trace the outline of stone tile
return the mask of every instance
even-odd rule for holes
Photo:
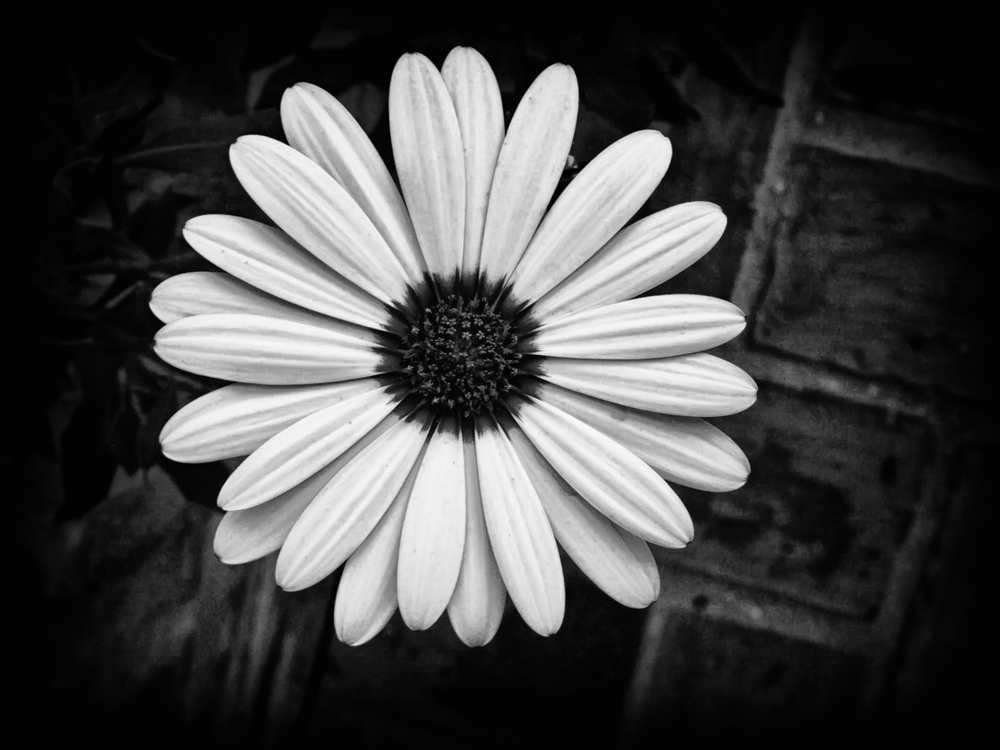
[[[996,193],[990,189],[958,184],[949,179],[810,148],[799,148],[794,157],[795,189],[794,210],[774,249],[774,274],[757,317],[753,335],[759,344],[799,357],[838,367],[866,376],[897,378],[920,385],[935,385],[965,396],[989,397],[993,336],[987,325],[992,310],[989,294],[993,249],[1000,244],[992,217]]]
[[[627,609],[605,596],[564,557],[567,585],[566,619],[558,633],[546,639],[528,630],[510,602],[495,640],[483,648],[469,649],[456,638],[445,616],[429,630],[415,633],[406,628],[397,613],[385,630],[370,642],[354,648],[332,641],[308,741],[318,746],[336,743],[352,747],[426,746],[448,748],[482,748],[589,746],[611,745],[618,733],[621,710],[647,611]]]
[[[990,489],[992,465],[998,447],[995,442],[963,445],[949,467],[954,484],[938,508],[938,527],[925,564],[913,572],[917,583],[898,650],[900,667],[889,689],[887,721],[903,727],[918,727],[921,736],[961,743],[964,739],[971,743],[986,730],[992,714],[991,697],[981,684],[982,674],[994,670],[1000,661],[993,633],[994,621],[992,597],[983,594],[993,586],[992,535],[998,524],[998,507]]]
[[[889,4],[859,12],[839,12],[826,18],[836,43],[828,59],[827,70],[818,87],[819,98],[904,119],[918,119],[979,127],[995,122],[992,98],[983,94],[993,71],[992,49],[995,44],[989,24],[971,22],[967,11],[960,9],[931,14],[901,13]]]
[[[820,645],[693,612],[672,609],[662,614],[659,631],[651,636],[659,641],[649,669],[649,677],[622,746],[645,747],[661,744],[666,736],[672,744],[687,747],[718,747],[723,742],[766,736],[768,745],[782,747],[793,741],[814,747],[857,727],[864,712],[858,701],[865,678],[864,658],[859,654],[846,653]]]
[[[119,478],[109,498],[80,521],[65,525],[50,541],[47,597],[41,610],[39,638],[46,644],[48,658],[43,668],[47,705],[67,722],[49,727],[55,734],[72,727],[74,738],[94,736],[114,746],[128,739],[134,744],[137,731],[154,742],[252,741],[266,747],[293,731],[301,709],[317,643],[323,635],[329,587],[323,584],[300,595],[287,595],[274,585],[274,556],[245,566],[226,567],[212,554],[212,539],[219,515],[186,501],[163,472],[154,468],[147,477]]]
[[[695,541],[682,551],[656,550],[663,563],[700,570],[739,583],[768,590],[848,617],[870,619],[877,613],[895,559],[909,527],[919,498],[927,446],[926,428],[916,420],[895,418],[882,411],[763,386],[757,404],[745,413],[714,422],[734,438],[748,455],[753,470],[747,485],[731,493],[709,494],[677,488],[696,522]]]
[[[688,201],[708,201],[718,204],[728,217],[727,229],[717,246],[704,258],[686,271],[657,289],[655,293],[696,293],[728,298],[753,217],[753,197],[763,169],[778,112],[777,108],[758,103],[751,95],[733,92],[709,78],[694,65],[685,80],[683,94],[701,116],[700,121],[681,126],[664,125],[663,130],[672,139],[673,159],[666,176],[645,209],[650,212]],[[786,65],[798,23],[798,15],[773,8],[764,10],[748,6],[727,4],[724,12],[711,15],[727,42],[734,42],[733,50],[746,64],[749,75],[765,90],[780,94]]]
[[[997,189],[1000,185],[1000,149],[994,134],[916,122],[905,122],[840,106],[817,106],[813,108],[809,121],[802,124],[799,143],[862,159],[890,163],[903,168],[940,175],[960,183]]]

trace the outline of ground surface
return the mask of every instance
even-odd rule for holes
[[[757,86],[784,99],[781,108],[723,84],[694,64],[677,77],[678,89],[701,118],[683,125],[645,110],[635,115],[672,137],[675,161],[649,209],[689,200],[713,200],[727,212],[730,226],[715,252],[660,291],[693,291],[732,299],[750,315],[747,333],[719,353],[743,366],[760,384],[760,401],[747,413],[717,421],[748,453],[754,472],[744,489],[727,495],[681,492],[697,524],[696,542],[688,550],[658,555],[664,592],[648,611],[616,606],[567,562],[567,619],[557,636],[539,639],[510,610],[494,643],[478,651],[463,648],[444,621],[424,633],[410,633],[396,618],[374,642],[352,650],[332,638],[329,615],[337,578],[295,595],[273,585],[273,558],[232,569],[220,564],[210,550],[218,513],[186,500],[163,467],[115,476],[107,501],[54,527],[52,520],[64,489],[58,456],[29,455],[18,469],[21,570],[32,612],[30,642],[43,649],[32,670],[50,713],[42,732],[97,733],[105,739],[165,743],[277,746],[294,737],[306,746],[373,747],[404,745],[518,747],[569,739],[629,747],[684,741],[689,748],[736,736],[821,741],[858,733],[896,737],[947,732],[953,739],[984,720],[987,697],[973,678],[995,661],[995,640],[986,629],[986,544],[998,513],[983,491],[996,453],[996,387],[992,378],[993,270],[999,245],[993,210],[998,196],[996,124],[973,83],[983,51],[946,22],[883,20],[870,14],[741,10],[722,5],[714,28],[736,52]],[[264,112],[296,68],[298,58],[277,71],[258,95]],[[57,435],[76,401],[66,395],[52,412]],[[212,210],[237,200],[218,188]],[[182,118],[186,99],[167,99]],[[213,76],[191,79],[226,90]]]

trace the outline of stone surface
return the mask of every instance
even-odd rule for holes
[[[746,451],[753,469],[749,481],[740,491],[711,495],[678,488],[696,523],[695,541],[682,551],[656,550],[662,560],[684,567],[692,567],[807,602],[854,618],[871,618],[877,612],[894,559],[906,535],[919,495],[927,437],[925,426],[911,419],[894,420],[877,410],[854,408],[823,398],[805,398],[765,385],[754,408],[740,415],[716,421]]]
[[[911,728],[906,734],[956,742],[974,742],[987,729],[992,717],[991,695],[984,683],[1000,664],[1000,653],[993,635],[994,616],[991,596],[983,594],[992,586],[993,555],[990,541],[998,521],[998,509],[991,492],[991,468],[998,445],[977,443],[963,446],[948,468],[954,484],[936,511],[938,523],[926,566],[918,574],[913,609],[898,648],[900,667],[887,693],[890,707],[887,713],[898,726]]]
[[[990,217],[996,194],[990,189],[961,185],[944,178],[803,147],[795,153],[796,207],[786,239],[775,247],[774,273],[756,322],[755,341],[794,357],[803,357],[868,376],[898,378],[922,385],[934,384],[958,394],[986,396],[992,383],[993,335],[987,321],[991,318],[990,275],[992,251],[1000,241]]]
[[[688,201],[709,201],[719,205],[728,218],[727,228],[716,247],[695,265],[657,289],[655,293],[696,293],[728,298],[739,261],[753,218],[753,200],[755,188],[760,179],[779,108],[758,101],[751,95],[735,92],[708,78],[696,65],[684,81],[684,94],[702,116],[700,121],[680,126],[666,126],[662,129],[670,137],[673,148],[672,162],[665,178],[653,195],[644,211],[651,212]],[[724,21],[725,41],[747,66],[746,73],[761,89],[779,93],[799,17],[774,10],[760,12],[747,6]],[[753,28],[753,34],[744,37],[740,30]]]
[[[650,654],[649,681],[644,687],[642,711],[625,736],[624,747],[647,747],[661,742],[666,735],[674,743],[688,747],[717,747],[718,743],[766,737],[769,744],[781,746],[794,740],[813,746],[859,728],[862,714],[859,701],[865,676],[864,657],[810,642],[789,638],[762,628],[755,628],[689,610],[666,608],[656,622],[660,649]]]
[[[218,515],[184,500],[163,472],[155,468],[148,476],[119,477],[109,498],[83,520],[65,525],[50,550],[47,597],[38,640],[47,647],[43,671],[51,709],[62,721],[45,728],[60,737],[71,729],[79,737],[100,737],[114,745],[144,736],[156,742],[222,739],[229,743],[240,739],[265,744],[285,738],[294,728],[303,706],[317,640],[324,636],[329,588],[322,585],[302,595],[285,595],[273,582],[273,558],[238,567],[224,566],[212,554],[211,542]]]
[[[658,291],[732,296],[746,306],[753,325],[723,356],[744,364],[761,382],[760,401],[746,414],[715,421],[747,451],[754,471],[745,489],[714,496],[679,489],[697,523],[697,541],[685,551],[659,553],[664,593],[649,611],[626,610],[602,595],[568,561],[566,624],[549,640],[531,633],[510,606],[495,642],[479,650],[461,646],[445,621],[422,633],[409,632],[396,617],[375,641],[354,649],[335,642],[329,617],[335,578],[298,595],[283,594],[273,584],[273,560],[227,569],[210,554],[215,515],[184,501],[161,474],[118,484],[113,496],[81,520],[52,528],[59,478],[51,462],[30,466],[13,524],[21,534],[14,601],[23,593],[35,615],[13,645],[28,644],[29,670],[12,681],[43,690],[32,707],[46,710],[37,735],[116,744],[390,747],[614,746],[712,746],[736,739],[809,745],[876,735],[890,746],[929,735],[955,741],[990,712],[991,638],[988,536],[997,523],[987,484],[996,447],[991,402],[990,263],[999,238],[992,222],[998,164],[991,91],[976,74],[992,51],[991,28],[961,12],[883,17],[867,6],[801,16],[798,10],[717,2],[703,10],[756,84],[786,98],[781,111],[712,81],[710,61],[691,61],[680,86],[702,121],[663,129],[674,142],[674,162],[648,211],[690,200],[714,200],[727,212],[730,227],[713,253]],[[136,194],[169,190],[202,202],[197,209],[257,215],[225,166],[225,150],[170,179],[133,169],[125,185]],[[166,99],[164,113],[216,123],[218,65],[203,61],[179,79],[188,99]],[[577,146],[582,156],[601,147],[612,128],[596,102],[585,102]],[[259,101],[277,104],[282,73]],[[248,98],[235,91],[224,104],[235,113]],[[240,114],[225,122],[245,133]],[[375,141],[388,142],[384,117]]]
[[[558,634],[541,639],[525,625],[509,600],[502,624],[494,640],[483,648],[469,649],[455,637],[446,615],[426,632],[409,631],[397,613],[384,632],[369,643],[353,648],[332,640],[318,695],[318,710],[308,738],[319,747],[338,742],[357,748],[412,746],[501,748],[612,745],[620,730],[619,723],[646,612],[622,607],[604,595],[563,556],[567,582],[566,617]]]
[[[883,116],[944,122],[979,128],[994,122],[991,98],[983,95],[995,40],[988,24],[975,23],[967,12],[972,9],[959,2],[958,7],[936,14],[902,13],[890,6],[867,7],[864,12],[839,12],[824,19],[830,25],[830,35],[836,42],[828,58],[826,71],[818,86],[819,98],[873,111]]]

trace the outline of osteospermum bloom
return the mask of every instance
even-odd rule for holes
[[[680,204],[624,227],[663,178],[672,155],[669,140],[653,129],[625,136],[591,160],[548,208],[567,161],[577,119],[578,89],[572,68],[553,64],[534,81],[505,129],[499,88],[487,61],[473,49],[457,48],[439,71],[421,54],[404,55],[393,72],[389,97],[390,135],[402,195],[369,139],[336,98],[302,83],[285,92],[280,113],[289,145],[257,135],[240,138],[231,148],[231,164],[242,186],[277,226],[222,215],[200,216],[185,225],[185,240],[223,272],[183,274],[158,286],[150,305],[166,324],[156,337],[156,352],[169,363],[195,373],[236,382],[189,403],[168,422],[160,438],[166,456],[187,463],[246,456],[222,488],[218,502],[226,512],[215,536],[215,551],[225,563],[247,562],[277,550],[276,582],[289,591],[311,586],[344,565],[335,603],[335,631],[345,643],[360,644],[379,632],[398,608],[410,629],[426,629],[446,611],[458,636],[469,645],[487,644],[499,626],[507,595],[528,625],[543,636],[557,631],[564,615],[564,579],[557,543],[592,581],[624,606],[645,607],[659,595],[659,576],[648,543],[678,549],[693,539],[693,522],[669,482],[711,491],[729,491],[744,484],[750,465],[734,442],[701,418],[740,412],[755,400],[756,385],[741,369],[702,351],[731,339],[745,327],[745,316],[729,302],[693,295],[637,297],[692,264],[716,243],[726,224],[721,210],[711,203]]]

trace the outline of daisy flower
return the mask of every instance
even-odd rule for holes
[[[567,161],[577,119],[578,89],[572,68],[553,64],[532,83],[506,129],[498,84],[485,58],[472,49],[456,48],[439,71],[424,55],[406,54],[393,69],[389,97],[391,139],[399,189],[367,136],[336,98],[313,85],[299,84],[285,92],[280,113],[289,145],[260,136],[241,137],[231,148],[231,164],[240,183],[276,226],[221,214],[196,217],[183,228],[186,241],[223,272],[180,274],[156,288],[150,306],[166,324],[156,336],[155,351],[168,363],[194,373],[235,382],[181,408],[161,432],[163,454],[177,461],[198,462],[245,456],[221,490],[218,503],[225,512],[214,540],[222,562],[243,563],[278,550],[276,582],[292,592],[317,583],[344,565],[335,602],[335,630],[345,643],[362,644],[380,631],[398,608],[407,627],[425,630],[446,613],[463,643],[485,645],[497,631],[508,594],[524,621],[542,636],[557,632],[564,616],[564,578],[557,544],[595,584],[626,607],[647,607],[659,594],[659,574],[648,544],[680,549],[693,539],[693,522],[669,482],[710,491],[730,491],[745,483],[750,465],[734,442],[701,418],[743,411],[756,399],[756,386],[742,370],[703,351],[735,337],[746,325],[743,313],[728,302],[698,295],[637,296],[664,282],[708,252],[722,234],[726,218],[714,203],[677,205],[624,227],[662,180],[671,157],[670,141],[656,130],[632,133],[600,152],[551,202]]]

